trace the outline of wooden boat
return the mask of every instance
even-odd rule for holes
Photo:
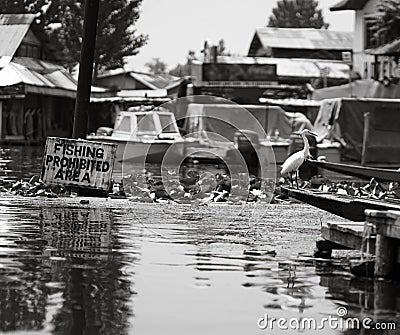
[[[386,169],[370,167],[352,165],[337,163],[326,162],[322,161],[308,160],[309,163],[317,167],[347,175],[357,177],[365,180],[369,180],[374,177],[377,181],[396,182],[400,182],[400,171],[392,169]]]
[[[398,204],[380,200],[367,199],[345,195],[339,195],[325,192],[297,189],[285,187],[281,187],[282,191],[287,195],[293,198],[336,215],[340,216],[349,220],[362,222],[365,221],[365,216],[364,212],[366,209],[379,210],[400,210],[400,203]]]

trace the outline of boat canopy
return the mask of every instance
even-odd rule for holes
[[[150,112],[146,111],[140,112],[123,111],[119,113],[116,119],[113,135],[115,137],[131,139],[137,139],[144,136],[157,137],[161,139],[168,138],[172,138],[181,137],[173,114],[172,112],[155,110]]]
[[[341,156],[346,160],[352,160],[364,163],[400,163],[400,100],[388,99],[360,99],[340,98],[338,99],[328,99],[323,101],[314,125],[314,130],[318,135],[320,139],[326,138],[331,139],[342,139],[346,145]]]
[[[184,129],[190,136],[217,140],[222,138],[226,141],[233,141],[235,132],[239,130],[250,130],[256,132],[261,140],[266,139],[266,135],[274,135],[278,133],[280,137],[287,139],[293,131],[297,131],[306,128],[311,129],[312,125],[303,113],[294,113],[286,112],[281,108],[277,106],[240,105],[218,104],[189,104],[184,125]]]

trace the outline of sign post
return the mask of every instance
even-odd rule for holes
[[[79,69],[79,74],[75,110],[73,130],[73,138],[86,138],[88,116],[88,112],[90,101],[94,56],[96,40],[97,23],[98,19],[99,4],[99,0],[85,0],[83,31],[81,53]]]
[[[84,140],[74,140],[61,138],[49,137],[46,142],[45,155],[43,160],[42,173],[42,180],[46,183],[50,184],[93,189],[98,190],[108,191],[111,185],[111,180],[117,145],[113,144],[88,141]]]

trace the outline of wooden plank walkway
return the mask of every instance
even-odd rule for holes
[[[316,242],[318,251],[315,255],[323,257],[330,257],[333,249],[351,249],[363,251],[375,256],[375,263],[372,264],[375,277],[388,277],[392,278],[398,276],[398,271],[400,264],[400,211],[390,211],[365,210],[366,221],[364,223],[358,222],[329,222],[321,227],[321,234],[322,240]]]
[[[361,222],[355,222],[351,221],[349,222],[329,222],[321,227],[321,234],[322,240],[317,241],[316,245],[319,252],[323,252],[319,255],[326,257],[330,257],[332,250],[341,249],[352,249],[367,252],[371,254],[375,254],[375,246],[376,238],[374,233],[374,229],[370,226],[366,226],[366,224]]]

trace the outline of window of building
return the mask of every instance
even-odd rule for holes
[[[374,37],[374,32],[373,27],[374,23],[372,19],[365,18],[365,49],[370,49],[375,48],[378,46],[378,42],[377,41]]]
[[[20,57],[29,57],[39,59],[41,58],[41,52],[40,47],[35,45],[29,44],[21,44],[21,45],[17,51],[17,56]]]

